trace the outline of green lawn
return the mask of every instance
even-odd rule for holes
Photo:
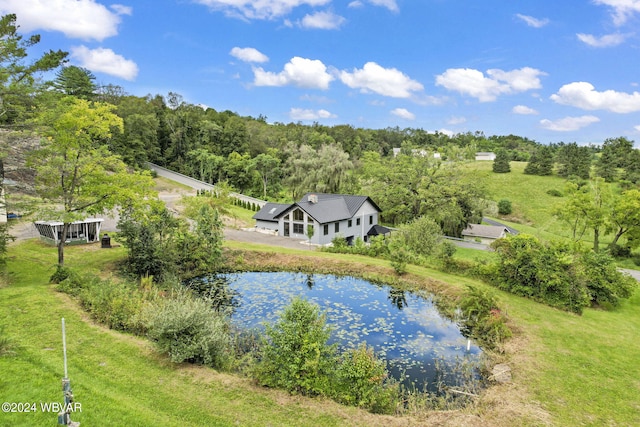
[[[501,356],[513,369],[513,383],[492,388],[475,407],[461,413],[440,413],[417,419],[380,417],[320,400],[298,398],[254,386],[245,379],[200,367],[172,365],[144,339],[108,330],[94,323],[66,296],[56,292],[46,281],[54,270],[55,250],[34,240],[11,245],[8,267],[8,283],[0,288],[0,324],[12,344],[12,352],[0,357],[0,393],[6,401],[25,402],[61,401],[60,380],[63,372],[60,330],[60,318],[66,318],[69,372],[77,402],[81,403],[83,412],[75,417],[85,425],[137,425],[142,426],[259,425],[370,425],[430,425],[458,425],[471,419],[498,426],[551,424],[560,426],[599,425],[640,425],[640,342],[637,338],[640,327],[640,292],[614,312],[586,310],[582,317],[567,313],[498,291],[502,307],[507,313],[516,332],[506,355]],[[95,245],[88,247],[79,246],[67,248],[67,263],[106,275],[113,274],[113,261],[124,255],[122,248],[103,250]],[[229,247],[347,262],[362,269],[388,267],[388,262],[355,255],[342,255],[226,242]],[[55,414],[0,414],[0,425],[25,426],[56,425]],[[488,286],[476,281],[410,265],[409,273],[417,277],[431,278],[458,289],[467,283]]]
[[[85,426],[268,426],[320,426],[359,425],[384,423],[385,417],[377,417],[353,408],[346,408],[331,402],[291,397],[283,393],[254,387],[248,380],[201,367],[174,365],[158,355],[146,340],[109,330],[95,324],[66,296],[57,292],[47,282],[56,259],[55,249],[34,240],[11,246],[8,268],[8,283],[0,287],[0,325],[11,343],[10,352],[0,356],[0,397],[9,402],[62,402],[61,379],[63,375],[63,358],[61,338],[61,317],[66,320],[69,373],[76,401],[81,404],[82,412],[71,418]],[[100,250],[98,244],[87,247],[69,247],[66,251],[68,265],[77,267],[82,265],[91,271],[109,274],[110,262],[122,256],[122,249]],[[0,413],[0,426],[57,426],[56,414],[38,412],[34,413]]]

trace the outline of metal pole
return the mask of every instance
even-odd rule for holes
[[[64,378],[68,378],[67,361],[66,339],[65,326],[65,320],[66,319],[62,318],[62,330],[63,350],[64,370]]]

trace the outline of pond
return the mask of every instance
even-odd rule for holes
[[[215,296],[217,300],[224,299],[232,309],[232,321],[241,328],[263,328],[263,322],[276,323],[283,309],[297,296],[319,305],[333,330],[331,341],[337,343],[340,348],[356,347],[363,342],[374,348],[377,355],[385,360],[391,375],[406,385],[411,384],[419,390],[434,390],[434,384],[444,373],[435,368],[439,359],[449,365],[463,361],[475,365],[479,360],[481,349],[466,339],[461,333],[457,324],[441,316],[429,296],[398,290],[390,286],[375,284],[359,278],[282,272],[272,273],[249,272],[215,276],[191,282],[189,286],[204,295]]]

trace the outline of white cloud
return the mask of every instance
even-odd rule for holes
[[[519,14],[516,14],[516,17],[520,19],[525,22],[528,26],[536,28],[541,28],[545,26],[550,22],[547,18],[542,19],[538,19],[531,16]]]
[[[215,11],[221,11],[229,16],[247,19],[274,19],[288,14],[297,7],[304,5],[314,7],[323,6],[331,2],[331,0],[232,0],[195,0],[195,3],[204,5]]]
[[[610,34],[599,37],[592,35],[588,34],[578,33],[577,38],[584,43],[592,47],[610,47],[619,45],[624,42],[627,36],[619,33],[614,34]]]
[[[15,13],[22,32],[29,32],[41,30],[62,32],[66,37],[87,40],[96,40],[100,41],[118,34],[118,26],[121,21],[119,14],[130,14],[132,9],[117,4],[113,8],[117,13],[110,11],[107,7],[92,0],[50,0],[46,1],[38,0],[3,0],[0,5],[0,14]]]
[[[354,69],[352,74],[344,70],[339,73],[340,78],[343,83],[351,88],[359,88],[363,93],[374,92],[386,96],[398,98],[408,98],[414,92],[423,90],[423,85],[416,81],[411,79],[406,75],[400,71],[394,68],[384,68],[374,62],[367,62],[362,69]]]
[[[458,125],[463,124],[467,122],[467,120],[465,117],[461,117],[457,116],[459,117],[451,117],[451,118],[447,120],[447,124],[452,125]]]
[[[594,4],[608,6],[612,9],[611,14],[615,25],[620,26],[626,23],[628,19],[632,17],[636,13],[640,12],[640,0],[593,0]]]
[[[117,14],[120,15],[129,15],[129,16],[133,14],[133,10],[131,7],[119,4],[114,4],[109,7]]]
[[[399,9],[396,0],[368,0],[368,2],[376,6],[380,6],[385,7],[391,11],[395,12],[399,11]]]
[[[636,125],[638,126],[634,126],[634,129],[638,132],[640,132],[640,125]]]
[[[311,15],[308,14],[304,16],[300,23],[300,27],[311,29],[323,29],[328,30],[337,29],[341,27],[347,20],[343,17],[327,11],[328,12],[317,12]]]
[[[589,125],[600,121],[600,119],[594,116],[586,115],[588,116],[572,117],[567,117],[554,121],[546,119],[541,120],[540,123],[541,127],[548,130],[563,132],[571,131],[575,131],[580,129]]]
[[[522,105],[513,106],[512,113],[516,114],[525,115],[535,115],[539,114],[538,111],[532,108]]]
[[[499,95],[523,92],[528,90],[541,88],[540,76],[547,74],[535,68],[525,67],[520,69],[509,71],[505,71],[498,69],[489,69],[486,76],[480,71],[473,69],[448,69],[443,74],[436,76],[436,85],[442,86],[449,90],[457,91],[462,94],[471,96],[478,99],[481,102],[486,102],[495,101]]]
[[[235,47],[230,51],[230,55],[242,61],[247,62],[255,62],[259,63],[268,62],[269,60],[268,56],[265,55],[256,49],[254,48],[245,48]]]
[[[559,104],[572,106],[586,110],[605,110],[617,113],[630,113],[640,111],[640,93],[635,91],[631,94],[612,90],[608,90],[601,92],[596,91],[593,85],[587,82],[575,82],[565,85],[560,88],[558,92],[549,98]]]
[[[411,113],[411,112],[404,108],[397,108],[393,110],[392,109],[391,114],[392,114],[403,119],[408,120],[415,120],[415,114]]]
[[[335,79],[327,71],[327,67],[319,60],[314,60],[298,57],[294,57],[284,66],[284,70],[279,73],[268,72],[259,67],[254,68],[254,84],[257,86],[282,86],[293,85],[299,87],[305,88],[328,89],[330,82]]]
[[[396,0],[365,0],[369,3],[375,6],[385,7],[391,11],[398,12],[399,8]],[[360,8],[364,7],[364,2],[361,0],[353,0],[348,5],[349,8]]]
[[[116,54],[110,49],[99,48],[95,49],[90,49],[84,46],[71,47],[71,57],[79,61],[81,67],[95,72],[99,72],[121,78],[125,80],[131,81],[135,79],[138,73],[138,67],[135,62],[126,59],[120,55]]]
[[[337,116],[324,109],[316,110],[296,108],[292,108],[289,113],[291,120],[309,121],[314,120],[323,119],[336,118]]]

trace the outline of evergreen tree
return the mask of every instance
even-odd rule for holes
[[[588,179],[590,175],[591,163],[591,147],[579,146],[574,142],[572,143],[560,145],[557,161],[561,166],[558,172],[560,176],[567,178],[572,176],[576,176],[582,179]]]
[[[509,154],[504,150],[500,150],[496,153],[496,157],[493,163],[493,173],[508,173],[511,171],[509,162],[510,160]]]
[[[76,97],[87,100],[91,100],[96,98],[97,88],[96,84],[94,83],[96,78],[89,70],[75,66],[66,66],[58,71],[56,74],[56,78],[53,83],[53,87],[57,90],[67,95]]]
[[[538,148],[531,157],[524,171],[525,174],[547,176],[552,174],[553,166],[553,154],[551,149],[549,146],[543,145]]]

